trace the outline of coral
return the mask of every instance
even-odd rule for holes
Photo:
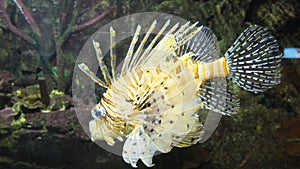
[[[20,89],[15,92],[15,96],[14,98],[15,102],[13,108],[16,113],[22,112],[25,113],[29,113],[34,111],[38,111],[42,109],[46,109],[46,105],[43,104],[40,99],[41,98],[40,94],[39,85],[32,85],[34,86],[29,86],[24,89]]]
[[[44,104],[41,99],[40,86],[38,85],[35,85],[31,86],[27,86],[26,88],[17,90],[15,93],[14,100],[13,111],[19,116],[15,118],[17,119],[12,123],[15,124],[21,124],[25,122],[25,118],[23,114],[29,113],[42,112],[49,112],[57,110],[65,110],[65,109],[70,107],[70,98],[64,94],[64,93],[57,90],[52,90],[51,94],[50,95],[50,101],[49,105]]]

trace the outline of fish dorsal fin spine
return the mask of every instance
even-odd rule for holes
[[[194,36],[187,41],[186,41],[184,45],[179,46],[178,50],[176,51],[179,56],[181,56],[187,53],[192,52],[196,55],[192,58],[195,60],[203,62],[211,62],[216,60],[220,58],[221,57],[220,53],[219,46],[216,35],[214,33],[210,28],[203,26],[202,26],[198,28],[200,30]]]
[[[127,71],[128,69],[129,71],[130,63],[133,62],[132,59],[134,51],[134,48],[138,40],[138,35],[139,35],[141,31],[141,27],[139,24],[136,29],[135,33],[133,37],[129,48],[125,58],[124,61],[121,73],[121,75],[124,75]]]

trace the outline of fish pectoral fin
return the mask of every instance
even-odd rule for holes
[[[138,166],[136,165],[138,160],[141,159],[144,164],[148,167],[151,167],[155,165],[152,162],[153,156],[157,149],[153,143],[151,141],[149,137],[145,132],[142,125],[140,125],[134,128],[134,129],[129,135],[124,145],[122,154],[123,158],[126,163],[131,164],[132,167],[136,168]]]
[[[175,147],[180,147],[180,148],[184,147],[188,147],[192,145],[197,144],[203,137],[205,133],[203,130],[203,123],[202,125],[201,121],[196,121],[193,120],[195,119],[187,119],[187,121],[177,121],[177,123],[182,124],[183,124],[185,125],[174,125],[174,131],[180,127],[185,128],[186,132],[185,133],[181,132],[177,132],[175,137],[172,138],[172,143],[174,146]],[[185,124],[187,124],[191,127],[187,128],[184,126],[186,126]],[[194,118],[199,118],[197,117],[196,117]],[[190,121],[194,121],[194,122],[192,122]]]

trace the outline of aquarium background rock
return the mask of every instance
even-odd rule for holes
[[[155,168],[202,169],[221,169],[280,168],[293,169],[300,168],[300,95],[300,60],[284,59],[282,67],[283,76],[281,84],[268,92],[256,95],[243,91],[238,91],[241,99],[241,108],[240,113],[236,115],[223,117],[216,131],[207,142],[183,149],[173,149],[171,153],[159,155],[154,157]],[[41,112],[42,107],[37,111],[22,114],[25,121],[16,126],[11,123],[21,117],[14,113],[12,107],[16,102],[13,98],[14,92],[27,86],[36,84],[37,70],[39,66],[39,57],[35,50],[19,38],[1,27],[0,32],[0,149],[0,168],[9,169],[79,169],[86,168],[90,169],[107,168],[132,168],[124,163],[121,157],[109,153],[92,143],[82,129],[77,119],[74,109],[69,107],[64,110],[56,109],[47,113]],[[256,24],[269,28],[273,35],[279,40],[281,47],[300,47],[300,2],[296,0],[247,0],[243,1],[225,0],[172,0],[168,1],[156,0],[147,0],[135,1],[126,0],[122,1],[102,1],[103,6],[116,3],[116,9],[101,22],[70,37],[63,47],[67,63],[74,63],[79,51],[91,34],[104,24],[119,17],[133,13],[150,11],[170,13],[191,21],[196,21],[211,28],[216,34],[220,43],[221,54],[225,52],[237,35],[249,25]],[[43,16],[39,18],[44,24],[51,21],[48,17],[47,4],[42,4],[38,1],[33,0],[31,8]],[[20,14],[13,20],[17,23],[24,25],[24,29],[28,26]],[[72,64],[68,64],[65,69],[72,71]],[[85,3],[95,3],[95,0],[90,0]],[[145,168],[145,166],[139,164],[139,168]],[[70,91],[65,94],[71,95]],[[4,88],[7,84],[8,88]]]

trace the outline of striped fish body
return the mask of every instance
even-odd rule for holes
[[[257,93],[267,90],[280,82],[280,63],[282,55],[279,51],[277,42],[267,30],[258,26],[250,26],[241,34],[227,52],[224,57],[220,57],[216,36],[209,28],[186,24],[181,27],[177,24],[168,30],[169,21],[162,26],[161,30],[146,48],[144,45],[156,24],[155,20],[135,51],[133,51],[142,27],[138,26],[125,59],[119,76],[116,75],[115,70],[109,73],[103,59],[99,44],[94,42],[98,60],[105,82],[99,79],[88,68],[85,64],[79,64],[80,68],[97,83],[107,89],[100,101],[91,112],[94,119],[90,121],[89,127],[92,140],[104,140],[110,145],[114,145],[114,139],[122,140],[126,137],[122,154],[124,161],[135,167],[139,159],[148,167],[153,166],[152,161],[155,152],[159,151],[165,153],[169,152],[174,147],[186,147],[197,143],[202,139],[209,125],[205,124],[206,111],[211,111],[225,115],[236,113],[238,108],[238,99],[225,81],[231,80],[243,89]],[[111,67],[115,69],[115,37],[116,33],[111,27]],[[156,41],[166,30],[166,32],[159,42]]]
[[[170,142],[168,148],[162,148],[161,150],[165,152],[169,151],[174,144],[170,139],[183,136],[191,129],[191,127],[201,122],[198,118],[195,118],[195,113],[201,106],[201,101],[197,93],[202,82],[200,78],[196,79],[194,73],[189,70],[188,64],[179,59],[163,62],[155,68],[140,68],[118,78],[107,90],[100,102],[101,106],[105,107],[107,112],[105,118],[97,119],[91,123],[91,126],[96,125],[95,128],[101,128],[102,123],[95,123],[95,121],[100,121],[104,120],[106,124],[111,128],[108,130],[112,132],[111,136],[124,136],[129,135],[136,126],[141,125],[147,132],[152,133],[151,137],[157,137],[164,131],[168,131]],[[92,135],[93,139],[103,138],[105,136],[99,136],[99,133],[95,132],[90,133],[98,135]]]

